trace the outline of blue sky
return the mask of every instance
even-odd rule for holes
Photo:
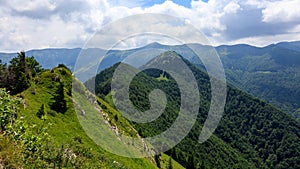
[[[29,1],[15,0],[13,1],[0,1],[0,51],[16,51],[41,48],[54,47],[80,47],[98,30],[106,24],[131,15],[147,13],[153,13],[166,14],[183,19],[203,33],[214,45],[244,43],[259,46],[264,46],[282,41],[293,41],[300,40],[300,0],[211,0],[207,1],[201,0],[167,0],[138,0],[134,1],[130,0],[80,0],[74,1],[52,0],[35,0]],[[137,21],[136,24],[143,27],[143,21]]]
[[[152,6],[156,4],[161,4],[167,0],[143,0],[145,1],[140,1],[144,4],[141,6],[145,7],[149,7]],[[189,8],[191,8],[191,0],[170,0],[173,2],[179,5]],[[208,2],[208,0],[201,0],[204,2]]]
[[[191,6],[191,0],[172,0],[173,2],[179,5],[186,6],[184,7],[190,8]],[[144,6],[146,7],[153,6],[155,4],[162,4],[162,3],[166,1],[164,0],[151,0],[153,1],[149,0],[151,1],[145,1]]]

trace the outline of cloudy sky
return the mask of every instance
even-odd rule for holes
[[[58,0],[0,0],[0,51],[5,52],[13,52],[23,50],[36,49],[54,47],[66,47],[68,48],[81,47],[92,37],[94,33],[102,27],[119,19],[135,14],[152,13],[167,14],[181,18],[201,31],[202,31],[213,45],[228,44],[245,43],[258,46],[263,46],[281,41],[291,41],[300,40],[300,0],[294,0],[201,0],[197,1],[191,0],[151,0],[85,0],[87,1],[79,0],[68,1]]]

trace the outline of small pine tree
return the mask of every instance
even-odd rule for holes
[[[173,169],[173,166],[171,156],[169,159],[169,164],[168,169]]]
[[[188,156],[188,167],[187,168],[191,169],[195,169],[196,167],[195,162],[195,158],[193,154],[190,156]]]
[[[43,103],[36,114],[37,117],[41,119],[45,114],[45,108]]]
[[[51,109],[56,111],[57,112],[63,113],[65,112],[67,108],[66,103],[64,91],[64,84],[61,82],[59,82],[59,85],[55,93],[51,103],[50,106]]]
[[[154,158],[158,168],[161,168],[160,161],[160,154],[156,155],[155,154]]]

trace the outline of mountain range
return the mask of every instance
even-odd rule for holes
[[[243,44],[230,46],[226,45],[215,47],[215,49],[219,55],[225,70],[227,80],[237,87],[245,91],[274,105],[290,115],[295,119],[300,120],[300,41],[293,42],[283,42],[262,47],[256,47]],[[89,65],[94,66],[95,71],[99,72],[115,64],[140,51],[144,51],[142,59],[144,59],[148,52],[158,52],[157,55],[164,51],[174,51],[176,52],[192,63],[197,65],[205,71],[205,68],[194,52],[185,45],[170,46],[157,43],[153,43],[141,48],[126,50],[114,50],[108,51],[101,49],[83,49],[78,48],[72,49],[53,49],[31,50],[26,52],[28,56],[34,56],[44,68],[51,68],[61,63],[65,64],[69,68],[74,71],[76,64]],[[6,63],[13,57],[17,55],[13,53],[0,53],[0,58],[2,62]],[[88,77],[84,77],[80,79],[83,82],[95,75],[91,73]],[[99,66],[95,60],[99,61],[100,56],[106,55]],[[143,61],[136,57],[135,65]],[[203,45],[197,44],[201,48],[206,48]],[[78,58],[79,54],[82,57]]]

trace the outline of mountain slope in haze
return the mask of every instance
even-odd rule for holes
[[[296,41],[292,42],[281,42],[277,44],[276,45],[281,47],[297,51],[300,51],[300,41]]]
[[[283,45],[279,44],[277,45],[272,45],[262,48],[256,48],[244,45],[244,47],[238,46],[221,46],[217,48],[224,66],[227,78],[230,81],[236,86],[258,97],[267,101],[292,115],[295,118],[299,120],[299,117],[295,111],[300,108],[300,52],[296,50],[292,50],[287,48],[281,47]],[[246,51],[253,51],[251,53]]]
[[[300,128],[300,124],[276,108],[256,98],[229,85],[228,90],[227,101],[224,115],[213,137],[203,144],[198,144],[198,138],[203,124],[206,118],[210,103],[210,85],[208,75],[188,62],[185,61],[192,71],[197,81],[201,96],[199,113],[196,124],[185,139],[168,153],[177,161],[187,168],[204,166],[209,167],[230,167],[247,168],[249,164],[253,164],[255,168],[300,168]],[[148,124],[137,124],[133,122],[133,126],[137,129],[142,136],[146,137],[155,135],[164,131],[172,124],[177,115],[180,97],[176,83],[170,76],[160,71],[150,69],[138,74],[131,83],[130,90],[131,100],[136,107],[142,111],[149,109],[149,101],[147,97],[152,90],[158,88],[166,92],[169,98],[166,110],[158,119]],[[110,81],[118,64],[97,75],[95,79],[95,88],[96,94],[111,103]],[[234,165],[237,155],[240,159],[237,166]],[[162,75],[169,80],[159,80]],[[159,64],[164,62],[152,63],[153,64]],[[90,84],[87,81],[86,85]]]

